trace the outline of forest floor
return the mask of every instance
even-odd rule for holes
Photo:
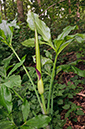
[[[72,129],[85,129],[85,115],[79,115],[74,116],[78,119],[77,120],[75,123],[71,118],[69,121],[68,117],[65,125],[64,125],[63,129],[67,129],[68,126],[71,126]],[[82,86],[82,88],[81,92],[76,94],[73,99],[71,99],[72,102],[79,106],[81,106],[81,109],[84,113],[85,114],[85,84],[78,84],[81,88]],[[75,76],[76,75],[72,72],[68,72],[70,73],[68,74],[64,72],[63,75],[64,75],[63,78],[64,81],[62,82],[65,83],[67,86],[68,81],[71,81],[70,78]],[[71,53],[66,53],[66,55],[68,58],[69,62],[74,61],[76,60],[76,56],[75,52],[69,52]],[[77,67],[82,70],[85,70],[85,63],[81,62],[79,63],[78,63]],[[61,114],[61,118],[62,120],[65,116],[66,110],[63,110]],[[82,80],[83,79],[85,78],[81,78],[81,82]],[[82,58],[85,60],[85,57]]]
[[[74,129],[85,129],[85,116],[84,115],[82,116],[83,115],[80,116],[76,115],[77,121],[78,122],[75,122],[71,120],[70,121],[67,117],[67,121],[63,128],[64,129],[65,129],[69,126],[73,127],[71,128]],[[81,108],[83,111],[85,115],[85,86],[84,86],[82,91],[73,98],[72,102],[79,106],[81,106]],[[63,117],[66,112],[64,109],[62,113],[62,119]]]
[[[76,115],[75,117],[77,118],[77,122],[75,122],[72,120],[73,118],[70,120],[67,118],[67,121],[63,128],[63,129],[67,129],[68,126],[71,126],[72,128],[73,129],[85,129],[85,115],[81,116],[83,115],[78,116],[80,115]],[[84,113],[85,114],[85,85],[83,85],[83,88],[80,93],[79,93],[75,96],[74,97],[72,100],[72,102],[79,106],[81,106],[81,109]],[[60,118],[64,118],[66,111],[67,110],[63,110],[62,114],[61,115],[62,117]],[[80,84],[80,86],[81,86],[81,85]]]

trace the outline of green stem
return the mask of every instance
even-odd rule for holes
[[[37,30],[35,28],[35,43],[36,55],[36,66],[37,70],[41,73],[41,65],[40,52],[39,46],[38,37]]]
[[[41,96],[43,107],[43,111],[44,109],[43,114],[47,114],[46,111],[45,101],[44,96],[42,93]]]
[[[52,117],[51,122],[51,129],[53,129],[53,123],[52,125],[53,117],[53,89],[52,89],[51,102],[51,119]]]
[[[56,68],[56,62],[57,62],[57,53],[55,58],[55,60],[53,65],[52,75],[51,75],[50,88],[49,88],[49,95],[48,95],[48,105],[47,105],[47,113],[49,113],[49,108],[50,108],[50,99],[51,99],[51,97],[52,97],[52,99],[53,99],[53,95],[52,95],[53,94],[53,82],[54,82],[54,77],[55,77],[55,68]],[[53,108],[53,102],[52,102],[51,108]],[[52,111],[53,109],[51,109],[51,112],[54,112]],[[51,95],[52,95],[52,96]],[[53,100],[52,100],[53,101]]]
[[[53,115],[53,88],[52,90],[51,101],[51,115]]]
[[[40,105],[40,106],[42,110],[42,105],[40,99],[40,98],[34,84],[27,70],[25,66],[23,64],[23,68],[25,71],[30,80],[31,84],[32,84],[35,91],[35,93],[38,99],[38,101]],[[11,45],[10,49],[11,48],[13,52],[16,56],[19,61],[21,61],[21,60]]]
[[[24,99],[13,89],[12,89],[19,98],[24,102]]]

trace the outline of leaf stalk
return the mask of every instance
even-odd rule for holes
[[[27,70],[25,66],[23,64],[23,69],[24,69],[28,77],[29,78],[32,85],[34,89],[36,95],[41,108],[42,110],[42,106],[40,98],[34,84]],[[21,63],[21,60],[17,54],[12,46],[10,47],[17,58]]]
[[[49,92],[48,99],[47,110],[47,114],[49,114],[50,103],[50,99],[52,103],[51,104],[51,114],[53,111],[53,85],[55,74],[56,65],[58,54],[57,56],[57,52],[56,54],[55,61],[54,61],[52,73],[51,78]],[[51,97],[52,97],[52,98],[51,99]]]

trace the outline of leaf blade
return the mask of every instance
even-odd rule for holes
[[[28,129],[34,128],[32,129],[37,128],[46,127],[50,121],[51,119],[51,118],[45,115],[39,115],[35,117],[34,117],[31,119],[27,121],[25,125],[20,128],[23,129],[26,127],[28,127],[25,129],[29,128]]]
[[[21,79],[20,75],[13,75],[9,77],[8,77],[3,84],[4,85],[9,88],[13,88],[14,86],[18,87],[21,86]]]
[[[40,35],[42,35],[43,39],[46,41],[51,42],[51,36],[49,27],[47,27],[45,23],[39,19],[39,16],[37,14],[30,11],[28,11],[27,18],[28,16],[27,21],[28,23],[30,28],[34,31],[35,31],[35,25],[37,29],[37,30]]]
[[[22,111],[24,122],[25,122],[29,114],[30,110],[30,106],[27,100],[26,99],[22,105]]]
[[[6,86],[2,85],[0,85],[0,104],[5,107],[8,111],[10,113],[12,110],[12,103],[11,100],[12,102],[12,97],[11,93]]]
[[[68,26],[64,28],[62,33],[59,35],[57,39],[60,40],[60,39],[64,39],[64,37],[65,37],[73,30],[77,28],[77,26],[72,26],[74,27],[70,26]]]

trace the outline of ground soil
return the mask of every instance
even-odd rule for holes
[[[77,122],[75,122],[71,119],[70,121],[67,117],[67,121],[63,128],[63,129],[67,129],[68,126],[71,126],[72,128],[73,129],[85,129],[85,115],[81,116],[83,115],[80,116],[76,115],[78,116],[74,116],[77,118]],[[84,89],[78,94],[73,98],[72,102],[79,106],[81,106],[81,111],[82,109],[85,114],[85,87],[84,85]],[[66,111],[64,109],[61,115],[63,119],[64,115],[65,116]]]

